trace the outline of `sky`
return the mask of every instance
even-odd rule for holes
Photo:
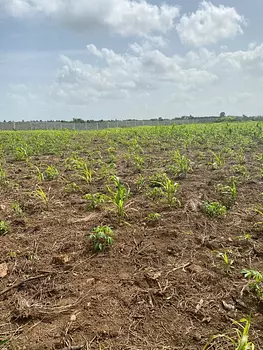
[[[0,0],[0,120],[69,120],[73,118],[94,119],[144,119],[161,117],[170,118],[191,115],[197,116],[218,115],[223,111],[228,115],[263,115],[263,19],[263,0],[215,0],[211,1],[185,0],[170,0],[164,1],[154,0]]]

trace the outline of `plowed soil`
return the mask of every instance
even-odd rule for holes
[[[148,179],[154,173],[165,171],[169,174],[168,169],[170,146],[168,141],[166,147],[144,146],[144,165],[141,171],[146,183],[140,190],[137,185],[140,174],[125,156],[127,151],[120,146],[116,151],[116,166],[113,170],[132,191],[126,206],[126,216],[120,221],[113,206],[107,203],[99,209],[89,211],[83,194],[101,192],[106,194],[109,177],[103,178],[95,173],[90,185],[77,178],[75,170],[68,170],[64,162],[70,152],[65,152],[60,155],[33,155],[28,162],[15,160],[11,154],[7,155],[5,167],[8,182],[0,186],[0,219],[9,222],[10,232],[4,236],[0,236],[0,264],[7,264],[7,274],[0,279],[0,338],[10,340],[2,348],[35,350],[50,349],[78,349],[149,350],[174,349],[201,350],[213,334],[225,333],[234,335],[232,321],[253,314],[250,336],[257,349],[263,349],[263,302],[247,288],[247,281],[240,272],[243,268],[251,268],[263,272],[263,230],[258,223],[262,219],[253,209],[262,202],[263,182],[259,175],[259,165],[254,155],[263,152],[263,147],[259,144],[244,153],[249,176],[238,175],[236,204],[221,218],[211,218],[203,213],[202,204],[205,200],[220,201],[220,196],[215,190],[217,183],[229,184],[231,160],[218,169],[212,169],[208,162],[208,149],[205,158],[198,158],[198,149],[188,148],[185,153],[192,161],[193,171],[188,173],[185,178],[176,178],[179,184],[178,198],[182,206],[170,206],[162,200],[153,200],[147,196]],[[114,245],[102,252],[94,253],[86,237],[97,225],[109,225],[114,233]],[[60,175],[56,180],[40,182],[31,164],[37,165],[41,169],[51,164],[59,169]],[[108,161],[106,152],[108,140],[98,140],[94,137],[85,150],[79,151],[80,156],[89,158],[88,153],[100,150]],[[50,201],[48,208],[31,194],[38,184],[50,194]],[[233,349],[233,345],[221,339],[208,349]],[[155,212],[161,213],[161,219],[153,223],[146,219],[148,214]],[[219,253],[225,252],[233,262],[227,267]],[[65,186],[73,181],[78,185],[76,191],[66,191]],[[23,214],[14,211],[12,206],[14,202],[20,203]]]

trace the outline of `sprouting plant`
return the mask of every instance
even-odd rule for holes
[[[55,167],[51,165],[47,167],[42,174],[43,174],[43,179],[49,181],[56,179],[59,175],[59,170]]]
[[[80,187],[74,182],[67,184],[64,189],[66,192],[76,192],[80,190]]]
[[[92,244],[94,251],[103,251],[108,247],[113,244],[113,233],[112,229],[108,226],[98,226],[93,229],[92,233],[87,236],[88,239]]]
[[[99,208],[105,201],[108,197],[105,195],[101,193],[97,193],[93,194],[88,194],[84,195],[84,199],[86,199],[88,203],[88,209],[92,210],[93,209]]]
[[[259,271],[251,269],[244,269],[240,272],[244,275],[245,278],[249,280],[248,286],[250,290],[254,292],[259,298],[263,298],[263,276]]]
[[[228,272],[232,267],[233,269],[233,266],[234,260],[229,258],[228,253],[233,253],[230,251],[225,251],[223,252],[218,252],[218,257],[222,258],[222,259],[227,270]]]
[[[12,203],[12,208],[14,212],[18,215],[22,217],[24,216],[24,213],[22,208],[20,204],[18,204],[20,203],[16,201]]]
[[[212,157],[211,161],[207,164],[211,166],[213,170],[216,170],[222,167],[224,167],[225,163],[225,159],[223,155],[219,152],[217,155],[215,152],[211,151]]]
[[[141,175],[143,174],[140,174],[138,179],[136,183],[139,191],[141,191],[143,187],[145,184],[145,178]]]
[[[15,160],[17,161],[21,161],[25,160],[27,163],[29,159],[28,151],[25,148],[21,146],[17,146],[15,149],[15,154],[14,152]]]
[[[227,211],[226,207],[218,202],[212,202],[206,201],[203,205],[203,210],[205,214],[211,217],[220,217],[225,216]]]
[[[36,190],[32,192],[33,196],[39,199],[46,207],[47,210],[49,208],[50,198],[50,187],[46,193],[39,185]]]
[[[88,185],[91,182],[92,178],[92,171],[90,167],[83,161],[78,163],[78,168],[77,168],[79,173],[79,177],[85,181]]]
[[[153,213],[149,213],[147,216],[147,221],[152,222],[156,222],[160,220],[161,218],[161,214],[154,212]]]
[[[187,156],[181,154],[179,150],[177,150],[173,156],[172,159],[175,164],[169,166],[169,170],[173,172],[176,176],[184,177],[185,178],[187,174],[193,170],[192,168],[191,161]]]
[[[3,168],[1,164],[0,165],[0,184],[4,184],[6,181],[6,172]]]
[[[237,195],[236,180],[235,176],[231,178],[231,183],[229,186],[225,186],[221,184],[218,184],[216,188],[217,192],[220,193],[220,194],[222,198],[222,202],[223,202],[227,209],[229,209],[235,204]]]
[[[8,222],[4,221],[5,220],[1,220],[0,223],[0,236],[3,236],[9,233],[9,226]]]
[[[233,325],[238,326],[233,329],[235,336],[231,336],[226,334],[220,334],[212,336],[209,342],[204,346],[203,350],[214,349],[216,344],[217,340],[224,339],[230,342],[233,346],[233,350],[253,350],[255,349],[255,345],[250,341],[249,340],[249,332],[251,324],[251,316],[250,314],[248,318],[242,318],[239,322],[235,321],[233,321]]]
[[[165,183],[167,179],[167,177],[166,173],[157,173],[149,177],[149,187],[162,187]]]
[[[120,217],[122,217],[126,215],[125,210],[125,205],[128,199],[130,191],[125,185],[121,183],[120,179],[116,176],[115,175],[111,177],[111,179],[114,183],[115,189],[113,189],[109,186],[107,186],[107,188],[110,194],[110,196],[108,196],[109,200],[116,206],[118,215]]]
[[[246,180],[249,177],[247,167],[244,165],[233,165],[232,168],[231,168],[234,173],[238,175],[242,175]]]
[[[163,189],[160,187],[152,187],[154,188],[150,188],[147,192],[147,196],[150,198],[156,200],[154,199],[159,199],[163,197],[164,195]]]
[[[0,339],[0,346],[1,348],[3,344],[4,345],[8,343],[8,340],[6,339]]]
[[[140,155],[136,154],[134,156],[134,161],[133,161],[135,166],[138,171],[141,171],[144,164],[144,160]]]
[[[171,206],[175,204],[179,205],[180,206],[181,204],[179,200],[176,196],[177,190],[178,192],[179,185],[178,183],[174,183],[171,179],[167,178],[166,181],[162,186],[163,191],[167,199],[168,204]]]

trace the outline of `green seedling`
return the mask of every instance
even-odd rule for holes
[[[143,174],[140,174],[138,179],[136,183],[137,185],[138,191],[141,191],[145,184],[145,178],[141,175]]]
[[[0,223],[0,236],[3,236],[9,233],[9,224],[5,221],[1,220]]]
[[[79,186],[74,182],[67,184],[64,189],[66,193],[67,192],[71,193],[70,192],[74,193],[79,191],[80,190],[80,186]]]
[[[231,183],[229,186],[225,186],[221,184],[218,184],[216,188],[217,192],[221,195],[222,199],[222,201],[226,207],[228,209],[229,209],[235,204],[237,195],[236,180],[233,176],[231,179]]]
[[[228,253],[231,253],[231,251],[227,251],[223,252],[219,252],[217,256],[221,258],[222,258],[222,259],[227,271],[230,271],[228,270],[235,268],[233,267],[234,261],[235,260],[230,259],[228,255]]]
[[[179,176],[184,178],[186,177],[188,173],[193,171],[191,163],[191,160],[186,156],[181,154],[179,150],[177,150],[174,155],[172,159],[175,164],[169,166],[169,170],[173,172],[177,177]]]
[[[214,349],[215,349],[216,343],[217,340],[224,339],[230,342],[233,346],[233,350],[253,350],[255,349],[255,345],[250,341],[249,340],[249,332],[251,324],[251,315],[247,318],[242,318],[239,322],[235,321],[233,321],[233,325],[238,326],[233,329],[235,336],[230,336],[226,334],[220,334],[212,336],[209,342],[204,346],[203,350]]]
[[[99,208],[106,200],[108,197],[105,195],[100,193],[96,193],[94,194],[88,194],[84,195],[84,199],[86,199],[88,203],[88,209],[90,210]]]
[[[12,208],[15,214],[19,216],[24,217],[24,213],[23,210],[20,205],[19,202],[15,201],[14,203],[13,201]]]
[[[94,251],[104,251],[105,249],[113,244],[113,233],[112,229],[108,226],[98,226],[94,228],[92,233],[87,236],[88,240],[91,242]]]
[[[39,185],[36,190],[32,192],[33,196],[40,200],[45,206],[47,210],[49,208],[50,200],[50,187],[46,193]]]
[[[158,223],[156,222],[160,221],[161,217],[161,214],[154,212],[153,213],[149,213],[146,218],[146,220],[150,223]]]
[[[25,160],[27,163],[29,160],[29,156],[27,151],[24,147],[20,146],[17,146],[15,149],[14,156],[16,161],[21,161]]]
[[[224,167],[225,163],[225,161],[224,156],[220,153],[216,154],[215,152],[211,151],[212,157],[211,161],[207,164],[211,166],[213,170],[216,170]]]
[[[203,210],[206,215],[212,217],[221,217],[225,216],[227,211],[226,207],[218,202],[212,202],[206,201],[203,206]]]
[[[43,174],[43,180],[50,181],[55,179],[58,178],[59,174],[59,170],[53,166],[51,165],[46,168],[42,174]]]
[[[119,217],[124,217],[126,214],[125,209],[125,205],[129,197],[130,189],[120,182],[120,178],[116,176],[115,175],[111,177],[111,179],[114,183],[115,189],[114,189],[109,186],[107,186],[108,191],[110,195],[108,198],[116,207],[117,209],[117,213]]]
[[[250,290],[256,294],[260,299],[263,298],[263,276],[259,271],[251,269],[244,269],[240,272],[244,275],[245,278],[249,280],[248,286]]]

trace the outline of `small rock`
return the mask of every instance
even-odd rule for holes
[[[6,276],[8,272],[8,265],[6,263],[2,263],[1,265],[0,263],[0,278],[2,278]]]
[[[223,300],[222,299],[222,304],[225,310],[230,311],[234,311],[235,310],[235,306],[226,302]]]
[[[63,265],[69,262],[70,260],[68,255],[57,255],[59,256],[54,256],[52,259],[52,263],[58,265]]]
[[[187,266],[187,270],[188,270],[193,273],[200,273],[204,270],[203,269],[202,267],[198,265],[193,264],[191,265],[188,267]]]

